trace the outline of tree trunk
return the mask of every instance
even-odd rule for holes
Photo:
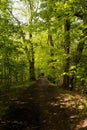
[[[81,58],[83,49],[84,47],[85,41],[81,40],[82,39],[85,37],[83,36],[80,37],[80,41],[77,47],[76,53],[75,54],[73,58],[74,63],[76,66],[79,62]]]
[[[29,37],[29,45],[30,43],[29,48],[29,50],[26,45],[25,48],[27,56],[29,67],[29,80],[32,80],[30,81],[37,79],[35,78],[35,74],[34,61],[35,61],[34,58],[34,53],[33,44],[31,40],[32,40],[32,34],[30,32]],[[24,37],[23,33],[21,33],[22,35],[23,40],[24,44],[26,42],[25,35]]]
[[[49,29],[48,31],[48,40],[50,47],[50,56],[51,58],[50,63],[52,64],[51,68],[51,72],[53,75],[50,74],[49,77],[51,78],[47,78],[52,82],[55,83],[55,66],[53,64],[54,61],[55,63],[54,58],[54,44],[52,36],[52,33],[51,35]]]
[[[48,34],[48,39],[49,43],[52,48],[50,50],[50,55],[51,57],[54,56],[54,51],[53,50],[54,44],[53,39],[51,34]]]
[[[34,52],[33,43],[31,41],[30,46],[30,53],[31,53],[30,57],[31,55],[30,60],[30,78],[31,82],[33,80],[35,80],[35,74],[34,61],[35,61],[34,58]],[[30,41],[32,38],[32,34],[30,34]]]
[[[86,39],[87,41],[86,35],[87,37],[87,28],[82,30],[83,34],[84,35],[80,36],[80,41],[77,47],[76,53],[75,54],[73,58],[74,65],[77,66],[80,61],[81,57],[82,57],[82,53],[84,48],[85,42]],[[87,19],[84,17],[85,15],[81,18],[83,18],[84,25],[86,25],[87,23]],[[74,84],[75,77],[75,73],[73,76],[72,85]]]
[[[70,52],[70,21],[67,17],[67,21],[66,19],[64,28],[65,36],[65,40],[64,38],[65,42],[64,45],[64,49],[66,56],[64,67],[64,71],[63,82],[63,88],[68,89],[69,89],[69,74],[70,60],[69,54]]]

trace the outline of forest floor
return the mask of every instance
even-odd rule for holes
[[[87,130],[87,102],[86,98],[74,92],[67,91],[57,87],[54,85],[50,84],[48,80],[42,77],[33,84],[28,88],[21,93],[21,96],[13,101],[14,100],[10,101],[9,107],[7,110],[5,117],[2,118],[0,122],[0,130]]]

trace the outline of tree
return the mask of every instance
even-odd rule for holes
[[[25,45],[25,51],[26,53],[29,66],[29,79],[31,80],[35,80],[35,75],[34,60],[34,52],[32,38],[32,23],[34,19],[33,18],[34,10],[34,6],[35,2],[29,1],[27,1],[23,0],[22,6],[24,4],[25,7],[26,5],[26,10],[24,7],[24,11],[27,12],[25,24],[24,22],[24,25],[19,25],[20,27],[20,31],[19,32],[22,38]],[[21,24],[20,20],[19,22],[20,18],[19,20],[17,17],[16,15],[17,22]],[[27,35],[28,33],[28,38]],[[27,28],[27,32],[26,30]],[[27,37],[27,40],[26,38]]]
[[[14,82],[19,83],[17,82],[21,81],[21,79],[25,80],[25,77],[23,75],[25,74],[20,75],[21,72],[22,70],[22,72],[26,73],[24,69],[25,69],[26,63],[23,64],[24,68],[22,66],[22,62],[21,61],[23,57],[23,53],[24,54],[22,46],[21,47],[22,41],[20,39],[20,34],[18,33],[19,31],[19,25],[15,24],[17,23],[17,19],[14,17],[13,17],[12,13],[10,9],[11,9],[10,6],[11,8],[11,3],[7,1],[6,2],[5,0],[3,5],[3,1],[1,1],[1,13],[0,22],[1,20],[0,29],[1,33],[0,37],[1,41],[1,47],[0,49],[1,53],[0,62],[1,60],[0,66],[1,64],[0,68],[1,72],[0,73],[1,80],[0,80],[2,85],[6,85],[5,86],[9,85]],[[19,65],[20,67],[21,65],[22,69],[20,72]],[[23,76],[24,78],[22,78]]]
[[[87,7],[86,3],[87,1],[85,0],[83,4],[83,1],[80,1],[76,2],[77,8],[75,10],[75,15],[81,22],[82,24],[83,22],[81,29],[81,33],[79,37],[80,37],[79,42],[76,49],[75,55],[73,57],[73,61],[75,66],[78,66],[79,62],[80,64],[81,59],[83,56],[83,52],[85,45],[85,43],[87,39],[86,37],[87,33],[87,26],[86,28],[87,22],[87,9],[86,11]]]

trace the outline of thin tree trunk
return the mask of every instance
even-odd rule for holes
[[[35,71],[34,64],[35,60],[34,55],[34,51],[32,39],[32,33],[29,34],[30,42],[30,79],[31,81],[36,79],[35,76]],[[33,5],[32,1],[29,1],[30,11],[30,16],[29,23],[31,27],[32,23],[32,17],[33,19],[32,15],[33,9]]]
[[[50,45],[52,48],[50,50],[50,56],[54,56],[54,51],[53,50],[54,44],[53,39],[51,34],[48,34],[48,40],[50,44]]]
[[[31,55],[30,59],[31,57],[30,64],[30,78],[31,82],[33,80],[35,80],[35,74],[34,61],[35,63],[34,56],[34,52],[33,43],[31,41],[30,46],[30,51]],[[32,34],[30,34],[30,39],[32,39]]]
[[[64,49],[66,56],[64,67],[64,71],[63,82],[63,88],[68,89],[69,89],[69,74],[70,60],[69,56],[70,50],[70,21],[67,17],[67,21],[66,19],[64,28],[65,36],[65,40],[64,38],[65,42],[64,45]]]
[[[55,83],[55,67],[53,63],[54,61],[55,63],[54,58],[54,44],[52,34],[51,35],[49,29],[48,31],[48,40],[50,47],[50,56],[51,58],[50,63],[52,64],[51,69],[51,73],[54,75],[49,75],[49,78],[48,78],[51,82]]]

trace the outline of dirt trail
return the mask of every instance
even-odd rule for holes
[[[66,92],[61,93],[60,91],[59,93],[57,87],[50,85],[49,81],[46,79],[42,77],[36,83],[32,85],[26,90],[23,93],[18,100],[15,101],[11,104],[7,113],[7,116],[5,117],[6,123],[5,127],[2,129],[7,130],[87,130],[87,125],[85,125],[87,122],[86,118],[84,119],[82,120],[84,121],[85,119],[85,124],[83,123],[81,123],[80,118],[78,114],[78,111],[76,111],[76,107],[73,102],[72,99],[72,97],[66,96],[65,97]],[[84,124],[84,126],[83,128],[82,125],[83,124]],[[66,98],[67,97],[69,98]],[[75,100],[76,102],[76,99]]]

